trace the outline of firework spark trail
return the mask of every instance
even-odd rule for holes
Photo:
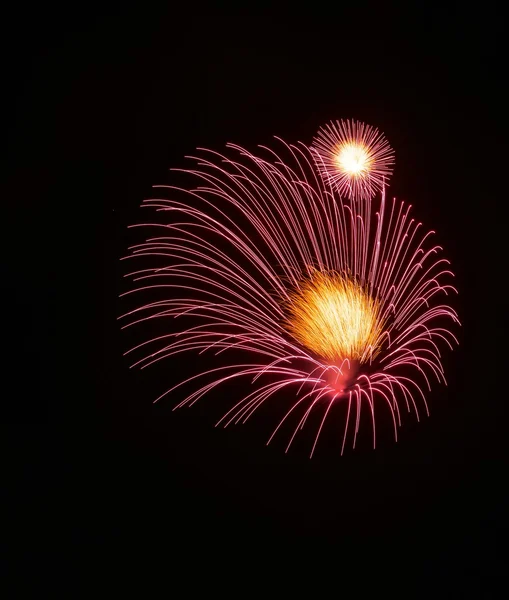
[[[342,129],[322,129],[314,146],[291,145],[276,137],[277,148],[260,147],[259,156],[231,143],[227,146],[230,156],[202,149],[199,157],[189,157],[198,167],[177,171],[195,182],[190,187],[156,186],[168,196],[146,200],[143,205],[164,217],[159,221],[134,225],[157,232],[132,248],[126,259],[146,262],[144,267],[125,275],[137,284],[121,296],[165,293],[165,300],[151,300],[122,315],[126,328],[152,322],[192,318],[192,325],[148,339],[130,349],[126,354],[139,356],[132,365],[144,368],[184,352],[245,352],[259,362],[228,366],[231,371],[188,395],[178,406],[192,404],[218,385],[239,377],[250,377],[254,389],[228,412],[217,424],[244,422],[261,406],[295,383],[296,398],[269,438],[269,443],[291,415],[303,410],[286,450],[314,411],[324,409],[311,451],[312,456],[333,403],[348,402],[342,452],[353,413],[355,421],[353,443],[355,447],[363,398],[369,407],[375,444],[375,404],[379,397],[391,413],[396,437],[401,420],[399,401],[418,415],[415,393],[428,409],[422,387],[431,388],[431,377],[445,383],[440,357],[440,346],[452,347],[458,341],[443,320],[459,323],[455,310],[436,298],[454,291],[447,260],[438,256],[442,248],[429,242],[433,232],[423,232],[421,224],[410,218],[411,207],[395,200],[387,204],[385,185],[394,156],[382,135],[368,127],[343,122]],[[348,302],[367,293],[365,305],[375,311],[372,333],[367,333],[365,349],[358,354],[362,364],[330,360],[333,353],[314,353],[303,337],[294,337],[288,327],[289,306],[304,294],[316,273],[326,279],[316,298],[329,303],[332,294],[343,294]],[[364,179],[345,179],[331,156],[339,135],[360,139],[370,161]],[[213,368],[188,379],[160,396],[202,377],[216,377]],[[380,191],[378,202],[366,193]],[[415,377],[406,377],[407,368],[414,369]],[[270,383],[260,381],[270,375]]]

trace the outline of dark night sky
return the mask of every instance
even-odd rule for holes
[[[216,584],[240,572],[239,590],[273,569],[285,574],[285,556],[293,557],[287,579],[296,581],[308,559],[331,558],[333,566],[322,567],[339,580],[355,565],[385,572],[393,591],[409,576],[416,586],[432,585],[438,597],[471,597],[446,591],[460,585],[477,597],[492,597],[489,588],[505,570],[507,447],[502,339],[507,320],[503,283],[507,236],[503,122],[505,114],[502,19],[494,5],[483,3],[471,14],[464,7],[393,9],[378,3],[329,15],[322,12],[249,13],[161,7],[108,9],[88,4],[86,9],[13,9],[5,20],[6,140],[7,189],[2,207],[3,386],[3,440],[7,442],[7,476],[4,481],[13,535],[7,538],[7,566],[22,573],[50,575],[55,567],[70,574],[83,568],[89,582],[99,570],[140,568],[146,562],[175,579],[189,562],[193,571],[216,568]],[[155,373],[130,371],[122,353],[129,347],[115,320],[123,308],[117,297],[124,288],[120,258],[132,240],[125,227],[140,219],[139,205],[155,183],[169,183],[168,167],[183,165],[183,156],[198,146],[220,149],[229,140],[251,148],[276,134],[290,141],[309,141],[322,123],[352,116],[382,129],[397,153],[391,193],[414,204],[417,215],[437,233],[454,265],[461,294],[456,304],[463,322],[460,349],[447,357],[448,390],[435,389],[430,398],[432,417],[417,425],[408,418],[397,445],[388,441],[374,452],[360,449],[341,458],[325,448],[312,462],[298,452],[285,457],[280,447],[266,449],[263,422],[229,431],[216,430],[213,402],[172,414],[170,402],[153,407],[151,401],[160,391],[159,379],[187,365],[169,365]]]

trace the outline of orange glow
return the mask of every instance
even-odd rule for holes
[[[339,169],[346,174],[355,177],[363,176],[371,170],[372,159],[368,150],[363,144],[349,142],[339,148],[335,158],[335,161]]]
[[[360,363],[367,362],[376,355],[380,347],[382,332],[382,323],[380,317],[380,306],[377,300],[371,297],[364,287],[354,281],[335,273],[317,272],[294,292],[288,305],[289,313],[286,327],[296,340],[317,355],[331,364],[337,365],[346,359]]]

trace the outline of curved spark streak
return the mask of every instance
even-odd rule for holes
[[[291,145],[276,137],[278,148],[261,147],[257,156],[234,144],[226,145],[231,157],[202,148],[198,157],[188,157],[197,167],[175,170],[179,177],[189,178],[191,186],[154,186],[164,196],[146,200],[143,206],[156,211],[162,221],[133,225],[151,231],[144,242],[131,246],[127,258],[144,264],[125,276],[137,285],[121,295],[146,300],[120,317],[124,328],[155,322],[169,325],[176,317],[183,327],[142,341],[125,353],[137,356],[132,365],[144,368],[184,352],[229,353],[230,357],[248,354],[256,360],[212,369],[188,378],[160,395],[156,401],[201,377],[212,380],[190,393],[176,406],[192,405],[217,386],[241,377],[250,379],[254,390],[237,402],[216,424],[244,423],[267,401],[281,403],[281,392],[295,384],[296,394],[267,443],[300,411],[287,450],[314,410],[323,410],[311,450],[312,457],[323,429],[335,403],[348,403],[341,452],[344,448],[352,416],[354,448],[360,424],[361,407],[366,403],[370,411],[375,445],[375,409],[386,405],[392,417],[395,436],[401,423],[401,402],[419,418],[417,398],[428,408],[422,387],[430,388],[430,376],[445,383],[439,348],[451,348],[458,342],[446,323],[459,324],[458,315],[442,298],[457,290],[449,281],[453,275],[446,259],[438,257],[442,247],[428,243],[433,232],[422,233],[422,225],[410,217],[411,206],[394,199],[387,203],[385,185],[393,159],[392,150],[376,130],[345,124],[322,129],[312,149],[303,144]],[[326,374],[335,366],[313,354],[291,337],[284,325],[289,298],[315,272],[336,273],[353,280],[376,300],[384,331],[377,337],[378,353],[342,393],[332,387]],[[349,136],[361,141],[371,153],[369,177],[348,182],[324,154],[341,137]],[[375,191],[381,191],[379,200],[371,199]]]

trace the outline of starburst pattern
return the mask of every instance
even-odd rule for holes
[[[346,358],[364,363],[374,359],[383,340],[383,324],[380,318],[380,303],[370,296],[369,292],[354,281],[345,276],[327,272],[317,272],[307,279],[290,295],[291,299],[288,305],[289,316],[287,322],[287,329],[294,338],[316,355],[332,364],[341,362]]]
[[[320,128],[314,139],[312,148],[317,167],[325,181],[338,191],[339,195],[354,199],[371,199],[386,184],[392,172],[392,166],[394,162],[394,153],[384,136],[377,129],[357,121],[344,120],[330,123]]]
[[[228,355],[231,362],[218,368],[198,368],[199,373],[165,390],[157,400],[184,386],[193,388],[177,406],[192,405],[219,385],[244,377],[249,384],[248,390],[220,420],[217,425],[245,422],[265,403],[287,404],[269,439],[290,427],[288,449],[313,412],[320,411],[320,423],[314,435],[311,456],[334,403],[343,403],[348,408],[341,438],[341,452],[350,431],[355,445],[362,407],[368,408],[375,445],[375,413],[384,409],[392,416],[395,438],[404,408],[419,416],[420,409],[428,410],[424,391],[431,388],[432,378],[445,383],[440,357],[441,348],[452,347],[456,339],[449,325],[459,323],[456,313],[447,301],[453,275],[432,234],[411,217],[411,206],[394,199],[387,203],[384,185],[378,200],[369,200],[366,195],[341,198],[335,176],[323,177],[317,172],[316,151],[303,144],[290,145],[277,138],[275,149],[262,147],[256,155],[230,143],[225,154],[201,149],[197,157],[188,157],[196,164],[178,173],[187,180],[182,186],[156,186],[159,195],[142,204],[154,217],[136,226],[148,232],[145,241],[133,246],[127,259],[140,265],[126,276],[136,283],[122,296],[140,297],[136,306],[121,317],[127,327],[158,323],[159,333],[128,350],[134,365],[144,368],[184,352],[211,353]],[[380,158],[389,156],[379,134],[357,123],[355,131],[372,154],[371,173],[386,176]],[[316,331],[305,333],[305,323],[317,325],[327,312],[333,339],[329,349]],[[318,298],[329,302],[328,309],[319,308]],[[351,338],[341,341],[341,327]],[[344,310],[350,311],[350,321],[344,319]],[[173,332],[172,322],[182,324]]]

